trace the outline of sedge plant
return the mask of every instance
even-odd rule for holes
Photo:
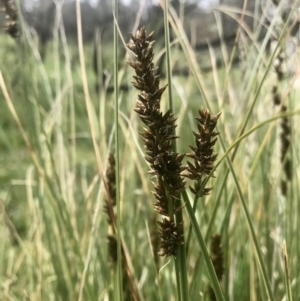
[[[247,10],[247,3],[239,10],[220,5],[215,12],[217,27],[221,37],[221,52],[209,45],[209,52],[197,52],[191,42],[183,15],[184,3],[178,13],[170,1],[160,1],[164,16],[163,43],[156,33],[150,33],[155,27],[151,20],[128,38],[119,27],[118,0],[112,8],[114,39],[100,45],[103,64],[115,65],[112,83],[109,77],[97,93],[93,92],[94,78],[91,55],[94,45],[84,43],[80,0],[76,1],[78,37],[75,44],[67,37],[57,11],[54,38],[44,59],[40,56],[33,37],[18,17],[19,2],[1,0],[1,8],[8,16],[5,28],[10,35],[0,36],[0,84],[1,90],[0,171],[0,300],[7,300],[182,300],[295,300],[299,295],[299,197],[299,146],[296,142],[299,135],[298,72],[299,56],[286,55],[285,43],[290,39],[297,23],[296,12],[298,1],[284,14],[283,1],[267,1],[265,12],[274,11],[266,24],[256,9],[253,15]],[[222,14],[235,21],[238,28],[233,49],[227,47],[222,35]],[[119,63],[120,39],[128,42],[130,68]],[[159,51],[167,53],[166,79],[162,70],[155,69]],[[188,74],[174,74],[172,68],[178,63],[189,70]],[[245,50],[239,65],[233,64],[239,51],[237,44]],[[276,40],[276,46],[268,52],[269,40]],[[252,31],[245,21],[254,18]],[[213,66],[204,72],[202,62]],[[20,55],[22,46],[26,51],[26,56]],[[119,89],[120,85],[128,87],[125,92]],[[256,0],[256,8],[261,7],[261,1]],[[171,41],[169,29],[176,37]],[[294,66],[293,72],[284,66]]]

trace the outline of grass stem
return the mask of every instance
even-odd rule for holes
[[[118,100],[119,102],[118,83],[118,23],[118,0],[114,0],[113,3],[114,29],[114,51],[113,49],[114,57],[114,104],[115,102],[114,110],[115,138],[115,149],[116,171],[116,196],[117,214],[116,218],[117,226],[117,271],[117,300],[122,301],[123,299],[123,292],[122,269],[121,234],[121,215],[120,192],[120,168],[119,151],[120,147],[119,138],[119,107]]]
[[[208,252],[206,245],[200,230],[191,204],[187,194],[185,190],[183,193],[183,197],[185,202],[185,206],[190,220],[192,224],[198,244],[203,256],[208,272],[211,283],[217,299],[217,301],[225,301],[220,285]]]
[[[189,300],[189,295],[187,275],[186,256],[186,250],[185,245],[180,245],[178,249],[178,255],[175,261],[175,269],[177,282],[178,296],[178,300],[183,300],[181,301]],[[164,22],[165,36],[166,58],[166,69],[167,73],[168,89],[169,108],[173,113],[173,107],[172,84],[171,63],[170,40],[169,24],[168,20],[169,6],[169,0],[164,0]],[[178,210],[176,214],[176,220],[177,224],[183,224],[183,215],[182,210]],[[181,200],[180,198],[175,201],[175,208],[180,208],[182,204],[181,205]],[[173,144],[173,150],[175,154],[177,149],[175,140]],[[178,282],[179,278],[181,280]],[[174,133],[175,135],[175,128]]]

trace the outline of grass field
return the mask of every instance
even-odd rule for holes
[[[56,300],[254,300],[300,300],[299,177],[299,66],[299,41],[294,42],[294,53],[289,53],[286,45],[294,41],[289,34],[296,18],[296,3],[290,15],[280,23],[274,18],[281,15],[281,6],[275,7],[275,13],[264,39],[258,41],[259,26],[246,40],[238,39],[233,52],[228,53],[224,44],[221,48],[223,67],[217,70],[214,50],[204,54],[212,68],[211,72],[203,73],[193,50],[182,29],[181,23],[172,9],[165,16],[176,35],[177,41],[174,46],[154,44],[154,64],[160,51],[166,52],[166,74],[172,76],[160,77],[159,87],[168,86],[162,95],[157,110],[146,106],[156,104],[160,96],[156,84],[148,85],[156,80],[147,55],[153,49],[146,43],[147,51],[135,56],[130,51],[116,63],[116,51],[123,43],[112,37],[111,45],[101,45],[103,68],[109,71],[106,83],[95,92],[96,77],[93,71],[93,44],[82,45],[79,26],[78,43],[67,40],[59,27],[48,46],[46,59],[41,61],[34,39],[24,30],[21,37],[14,40],[8,35],[0,35],[0,151],[0,300],[29,300],[33,301]],[[198,134],[198,164],[186,155],[180,165],[175,154],[191,154],[191,145],[196,147],[194,132]],[[195,166],[198,177],[193,180],[186,178],[188,161]],[[179,65],[190,69],[189,75],[172,75],[172,68]],[[159,117],[158,111],[166,112],[171,106],[177,120]],[[140,45],[132,39],[130,48],[138,53]],[[269,40],[278,41],[268,53],[266,46]],[[232,66],[232,58],[240,55],[240,64]],[[199,189],[196,195],[188,188],[196,183]],[[154,189],[161,198],[155,208]],[[144,140],[138,134],[146,130],[148,134]],[[150,100],[144,107],[141,103],[143,97]],[[175,123],[177,139],[172,138]],[[185,187],[179,188],[181,181],[186,182]],[[158,256],[159,250],[164,254],[172,256]],[[123,36],[127,44],[131,37]],[[139,92],[133,87],[132,82],[139,87]],[[146,26],[147,36],[152,31]],[[129,60],[134,68],[127,65]]]

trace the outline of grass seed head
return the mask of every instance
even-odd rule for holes
[[[108,160],[108,166],[106,174],[106,180],[108,188],[109,195],[111,202],[111,207],[114,207],[116,204],[116,178],[115,163],[115,159],[114,154],[110,154]],[[110,206],[109,201],[108,199],[105,200],[104,211],[108,217],[108,224],[112,224],[113,217],[111,216],[112,214]]]
[[[150,166],[150,174],[156,177],[157,181],[154,184],[155,191],[154,195],[157,201],[154,205],[154,209],[163,216],[163,221],[159,223],[159,231],[161,238],[161,248],[160,255],[165,256],[176,255],[178,245],[183,244],[182,231],[182,225],[176,224],[174,214],[176,214],[175,201],[180,195],[185,185],[181,173],[184,169],[181,164],[184,156],[173,151],[173,146],[174,140],[178,138],[174,133],[176,127],[174,114],[169,110],[165,113],[161,112],[160,105],[160,101],[163,93],[166,87],[159,88],[159,76],[153,62],[154,53],[153,52],[153,33],[147,36],[145,28],[143,26],[135,35],[131,35],[131,40],[127,47],[134,53],[134,60],[128,64],[135,70],[133,86],[140,91],[137,99],[135,111],[139,114],[141,120],[147,126],[144,131],[140,134],[146,149],[146,160]]]
[[[188,178],[196,181],[194,187],[190,187],[191,191],[196,195],[200,194],[199,196],[207,195],[212,188],[204,188],[201,192],[202,182],[203,176],[208,176],[214,168],[214,164],[218,155],[213,153],[214,147],[217,140],[219,133],[215,131],[216,124],[219,117],[222,113],[219,113],[215,116],[211,116],[210,112],[204,108],[199,111],[199,117],[196,118],[197,122],[197,126],[198,132],[194,132],[196,146],[189,146],[193,151],[186,155],[194,161],[192,162],[188,161],[186,169],[187,173],[184,175]]]

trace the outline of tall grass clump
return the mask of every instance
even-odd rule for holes
[[[139,25],[140,14],[130,36],[123,35],[118,23],[118,1],[114,0],[111,13],[114,17],[114,38],[105,45],[97,38],[97,45],[83,43],[81,1],[76,0],[77,44],[66,36],[61,17],[62,2],[56,1],[56,14],[53,38],[43,60],[31,34],[18,13],[19,2],[1,0],[1,8],[9,17],[5,29],[17,39],[7,35],[0,36],[0,165],[0,300],[79,300],[154,300],[219,300],[296,300],[300,297],[299,180],[299,63],[299,46],[294,35],[297,22],[298,0],[287,11],[283,1],[266,1],[263,15],[258,14],[262,1],[256,1],[256,10],[251,14],[247,9],[247,3],[239,10],[220,5],[215,8],[214,13],[221,46],[216,50],[209,41],[207,51],[198,52],[192,43],[183,16],[185,5],[181,0],[179,13],[168,0],[160,1],[164,16],[165,34],[158,34],[152,23]],[[238,28],[232,48],[225,43],[222,25],[225,14],[237,23]],[[114,66],[107,74],[111,73],[95,92],[94,83],[101,80],[102,72],[93,74],[93,47],[102,50],[97,52],[101,70]],[[166,71],[157,69],[160,53],[166,53]],[[124,58],[117,55],[124,46],[128,51]],[[288,43],[294,44],[295,54],[288,53]],[[247,24],[248,18],[254,18],[253,31]],[[269,51],[270,40],[276,42]],[[181,65],[184,72],[174,71]],[[234,64],[238,56],[242,62]]]

